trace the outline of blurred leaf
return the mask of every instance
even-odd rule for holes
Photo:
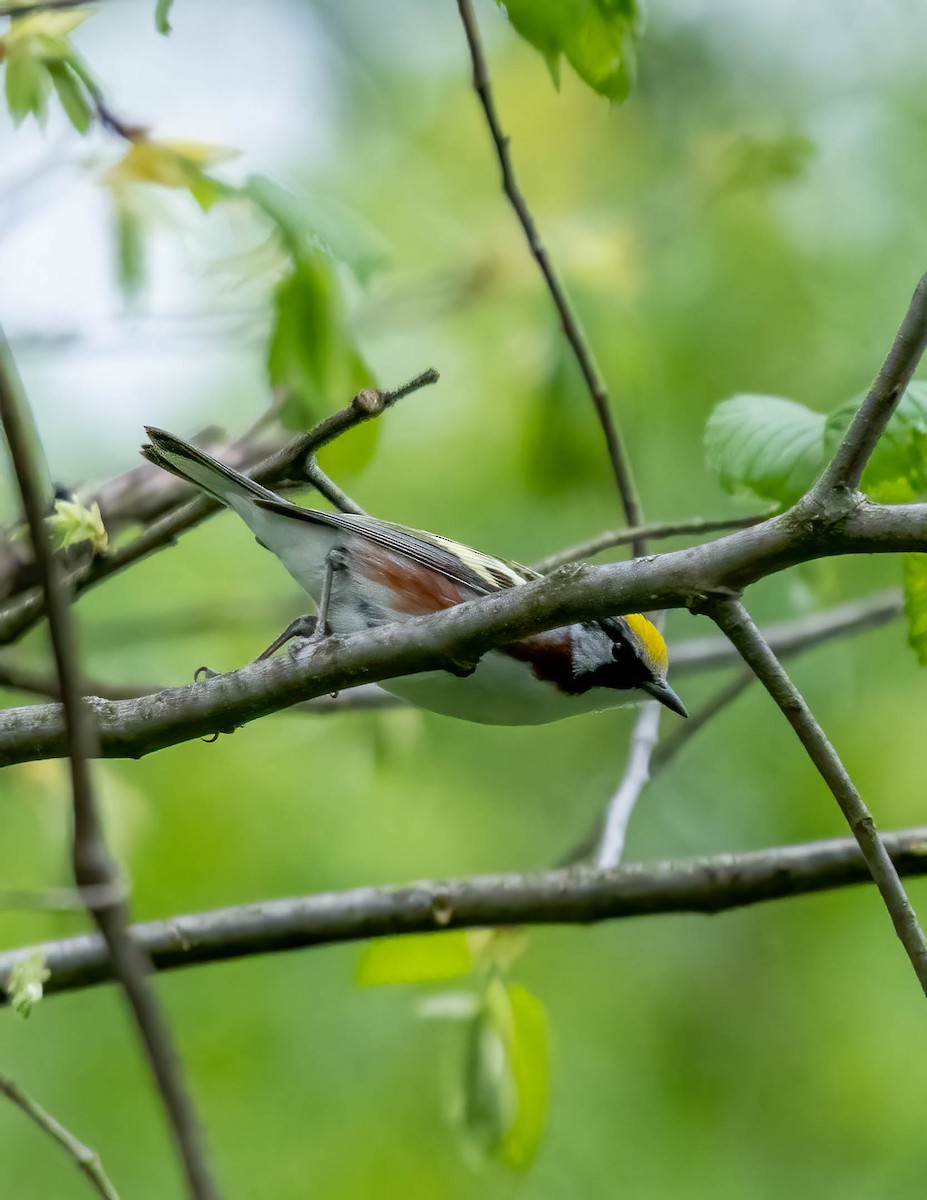
[[[203,182],[203,169],[236,157],[240,152],[232,148],[205,143],[184,140],[158,141],[144,139],[131,144],[125,155],[106,173],[105,180],[111,187],[126,183],[150,182],[173,188],[192,189]]]
[[[254,203],[276,226],[292,256],[299,257],[307,247],[316,250],[349,267],[360,282],[364,283],[387,263],[389,257],[387,244],[381,234],[353,209],[332,197],[311,189],[303,189],[298,198],[264,176],[254,175],[247,180],[244,190]]]
[[[636,67],[635,44],[641,29],[641,18],[638,0],[497,0],[520,35],[542,53],[546,60],[555,85],[559,86],[559,58],[565,56],[579,76],[595,91],[613,101],[621,101],[627,97],[634,79]]]
[[[23,17],[14,17],[4,40],[10,47],[34,37],[65,39],[92,15],[92,9],[75,7],[67,10],[51,11],[36,13]]]
[[[58,97],[67,116],[76,130],[81,134],[86,133],[92,124],[94,111],[87,97],[83,84],[67,62],[52,62],[47,68]]]
[[[505,984],[496,976],[489,983],[483,1008],[470,1026],[467,1045],[463,1107],[464,1126],[471,1139],[488,1155],[512,1168],[523,1170],[533,1161],[546,1123],[549,1091],[549,1041],[546,1011],[539,1000],[519,984]]]
[[[54,514],[46,519],[51,536],[53,548],[59,550],[84,541],[90,541],[96,553],[105,553],[108,548],[108,536],[103,524],[99,505],[94,501],[88,509],[78,500],[71,501],[60,499],[55,502]]]
[[[862,490],[875,499],[889,504],[909,501],[927,492],[927,382],[913,382],[908,386],[875,449],[862,478]],[[862,401],[862,397],[857,397],[837,410],[827,419],[824,436],[825,460],[831,456],[841,441]]]
[[[6,986],[13,1010],[24,1019],[29,1017],[34,1007],[43,998],[43,984],[49,977],[44,955],[39,949],[19,960],[11,970]]]
[[[799,498],[812,483],[823,466],[825,417],[794,401],[772,396],[746,394],[736,396],[718,404],[709,417],[705,432],[706,465],[718,476],[722,487],[730,493],[746,489],[762,498],[788,504]]]
[[[165,36],[169,34],[172,28],[170,24],[170,12],[173,4],[173,0],[157,0],[155,15],[155,25],[157,32]]]
[[[902,556],[905,608],[908,624],[908,642],[914,650],[921,665],[927,667],[927,554],[907,554]]]
[[[269,380],[272,388],[286,397],[280,418],[289,428],[300,429],[307,427],[322,415],[345,403],[362,387],[373,385],[373,377],[347,331],[340,287],[330,264],[317,255],[303,255],[295,263],[291,272],[278,284],[273,297],[273,320],[267,360]],[[363,458],[365,442],[361,439],[352,451],[351,445],[325,456],[325,466],[336,470],[360,450]],[[378,434],[367,434],[367,448]]]
[[[523,435],[520,441],[520,452],[526,480],[540,495],[575,493],[578,488],[599,487],[603,476],[592,467],[598,460],[605,468],[599,447],[600,435],[593,422],[588,395],[572,354],[558,330],[551,334],[552,357],[549,369],[525,414]]]
[[[805,173],[816,150],[815,143],[803,134],[788,132],[773,136],[764,137],[746,133],[740,133],[725,141],[717,170],[716,187],[720,190],[747,188],[765,188],[775,184],[795,180]]]
[[[50,84],[50,78],[42,61],[30,53],[8,52],[6,58],[5,81],[5,95],[10,114],[16,124],[21,123],[23,119],[31,113],[41,120],[45,115]]]
[[[374,940],[366,946],[358,964],[357,981],[360,986],[442,982],[468,975],[473,969],[474,961],[466,931],[456,930],[444,933],[422,934]]]
[[[145,280],[145,248],[142,217],[138,207],[135,203],[129,189],[120,188],[113,191],[113,212],[114,216],[117,258],[117,276],[120,288],[125,299],[131,302],[143,288]]]

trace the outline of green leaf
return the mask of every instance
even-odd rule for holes
[[[11,970],[5,986],[13,1010],[24,1019],[29,1017],[34,1007],[43,998],[43,984],[49,977],[44,954],[38,950],[17,961]]]
[[[559,86],[559,58],[565,56],[579,76],[595,91],[613,101],[621,101],[627,97],[635,77],[636,67],[635,45],[641,31],[641,15],[638,0],[497,0],[520,35],[543,54],[555,84]]]
[[[487,1154],[511,1168],[523,1170],[533,1161],[546,1123],[549,1092],[549,1039],[547,1018],[543,1004],[520,984],[505,984],[495,976],[487,987],[484,1005],[468,1029],[462,1114],[464,1127],[471,1140]]]
[[[308,248],[322,253],[336,261],[348,266],[359,282],[366,283],[375,272],[385,266],[389,258],[388,246],[383,236],[357,212],[341,202],[314,189],[304,189],[297,198],[266,177],[255,175],[247,179],[244,190],[255,205],[273,222],[293,257],[299,257]]]
[[[267,363],[270,386],[285,398],[280,419],[290,428],[303,429],[336,406],[341,406],[362,387],[371,386],[374,380],[362,357],[348,334],[340,288],[330,263],[317,255],[303,255],[276,288],[273,297],[273,321]],[[326,464],[331,464],[332,456],[326,456]]]
[[[165,36],[169,34],[172,28],[169,19],[172,6],[174,0],[157,0],[155,14],[155,25],[157,32]]]
[[[902,557],[905,607],[908,624],[908,643],[914,650],[921,665],[927,667],[927,554],[907,554]]]
[[[886,503],[900,503],[910,501],[927,492],[927,382],[912,382],[906,389],[890,422],[875,448],[862,478],[861,489],[874,499]],[[862,397],[858,397],[837,409],[828,419],[825,428],[825,457],[829,458],[840,443],[862,401]]]
[[[474,958],[466,931],[455,930],[450,932],[377,939],[366,945],[358,966],[357,981],[361,986],[391,984],[430,983],[443,982],[468,975],[473,970]]]
[[[125,299],[130,302],[136,298],[144,286],[146,270],[144,232],[141,213],[128,189],[120,188],[113,191],[113,209],[117,259],[117,276],[119,285]]]
[[[824,465],[824,437],[825,417],[796,402],[779,397],[760,395],[738,395],[719,404],[710,415],[705,432],[706,465],[717,475],[722,486],[729,492],[749,490],[761,498],[788,504],[798,499],[813,482]]]
[[[6,59],[5,82],[5,95],[10,114],[16,124],[21,123],[23,119],[31,113],[41,120],[45,115],[50,84],[50,77],[43,62],[25,49],[14,51],[10,48]]]
[[[64,110],[75,129],[82,134],[86,133],[90,127],[93,119],[93,109],[88,100],[81,81],[67,62],[50,62],[47,68],[53,85]]]

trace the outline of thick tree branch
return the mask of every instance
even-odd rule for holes
[[[128,932],[128,910],[123,897],[112,898],[119,891],[117,871],[107,850],[92,784],[88,760],[98,752],[93,711],[83,700],[76,645],[68,602],[45,523],[46,501],[29,441],[29,428],[5,337],[0,330],[0,416],[31,537],[35,560],[41,575],[53,652],[60,688],[64,743],[70,766],[73,817],[72,854],[75,882],[80,890],[90,889],[85,901],[131,1009],[183,1163],[191,1196],[196,1200],[214,1200],[218,1196],[201,1145],[195,1112],[181,1076],[168,1027],[146,976],[146,959]],[[110,892],[110,899],[99,900],[100,889]]]
[[[573,621],[637,611],[697,605],[710,595],[734,593],[750,582],[803,561],[841,553],[927,549],[927,505],[888,507],[862,502],[844,518],[824,526],[789,512],[753,527],[701,545],[639,560],[598,566],[580,565],[562,568],[546,578],[441,612],[345,637],[333,637],[290,656],[279,656],[194,685],[128,701],[92,701],[104,757],[137,757],[174,744],[237,726],[291,705],[360,684],[477,659],[492,646]],[[65,747],[59,706],[52,704],[0,711],[0,765],[63,755]]]
[[[486,876],[439,882],[424,881],[398,887],[363,888],[245,905],[136,925],[132,931],[159,971],[292,949],[386,936],[466,928],[524,925],[587,924],[646,915],[689,912],[712,914],[766,901],[806,895],[871,880],[856,843],[849,837],[743,853],[630,866],[609,873],[587,868]],[[4,988],[16,963],[40,950],[49,976],[43,986],[47,995],[94,986],[111,978],[104,948],[96,935],[84,935],[0,953],[0,1003],[10,1001]],[[927,826],[885,835],[885,843],[900,872],[909,875],[927,875]]]
[[[98,1154],[79,1140],[64,1126],[42,1107],[28,1096],[9,1078],[0,1073],[0,1094],[4,1095],[49,1136],[66,1152],[89,1181],[97,1194],[105,1200],[119,1200],[119,1195],[105,1172]]]
[[[919,281],[893,344],[873,385],[859,409],[832,460],[813,489],[812,494],[817,501],[838,490],[852,492],[858,487],[865,467],[915,371],[927,345],[927,274]]]
[[[741,604],[737,600],[711,601],[705,608],[734,645],[787,718],[815,766],[836,799],[858,844],[924,991],[927,996],[927,945],[913,909],[886,847],[878,835],[871,815],[840,760],[810,710]]]
[[[503,132],[493,96],[488,68],[471,0],[457,0],[472,62],[473,86],[483,110],[501,171],[503,189],[521,225],[531,253],[538,265],[558,314],[564,334],[576,360],[595,409],[606,443],[609,457],[627,523],[632,527],[641,523],[640,507],[631,469],[610,407],[606,385],[572,304],[542,241],[535,220],[518,185],[509,149],[509,139]],[[639,536],[632,538],[633,553],[638,556],[645,552]]]

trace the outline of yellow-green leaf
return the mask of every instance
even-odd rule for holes
[[[466,931],[453,930],[445,933],[423,934],[377,939],[366,946],[358,964],[357,981],[362,986],[390,984],[430,983],[443,982],[470,974],[474,961]]]
[[[173,0],[157,0],[155,15],[155,26],[158,33],[167,36],[171,31],[170,16]]]
[[[5,984],[5,989],[8,994],[11,1007],[21,1017],[28,1018],[35,1006],[43,998],[43,986],[50,974],[46,966],[44,954],[37,950],[20,959],[13,967]]]
[[[90,541],[96,553],[105,553],[108,548],[108,536],[104,526],[98,504],[94,501],[88,509],[78,500],[69,501],[61,499],[56,501],[54,513],[47,521],[54,549],[58,550],[85,541]]]
[[[38,119],[44,118],[51,83],[49,75],[44,63],[30,53],[8,50],[6,58],[4,87],[7,104],[11,116],[17,125],[31,113]]]
[[[3,39],[8,49],[33,37],[40,37],[65,39],[92,14],[92,8],[75,8],[66,10],[42,12],[12,19],[9,30]]]
[[[549,1038],[546,1011],[540,1000],[520,984],[505,984],[495,978],[490,985],[487,997],[488,1008],[505,1049],[508,1069],[513,1087],[511,1118],[495,1152],[499,1159],[513,1168],[524,1169],[533,1161],[546,1124],[549,1090]]]
[[[187,189],[199,184],[203,177],[203,169],[235,157],[239,152],[231,148],[192,141],[155,141],[146,139],[133,143],[123,157],[106,173],[106,182],[113,186],[133,182],[157,183],[167,187]]]
[[[921,665],[927,666],[927,554],[908,554],[903,556],[903,575],[905,608],[908,624],[908,642],[914,650]]]

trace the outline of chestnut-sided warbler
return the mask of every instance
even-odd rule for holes
[[[199,487],[237,513],[264,547],[272,552],[309,595],[319,610],[317,633],[347,634],[443,609],[541,577],[529,568],[490,556],[443,537],[366,516],[315,511],[296,506],[168,432],[146,426],[152,444],[142,446],[142,454],[153,463]],[[683,703],[666,681],[667,651],[659,630],[641,614],[579,622],[509,643],[485,654],[475,668],[464,673],[434,671],[383,681],[381,688],[420,707],[474,722],[505,725],[542,724],[577,714],[654,698],[679,715],[687,715]],[[264,653],[269,654],[293,634],[289,630]]]

